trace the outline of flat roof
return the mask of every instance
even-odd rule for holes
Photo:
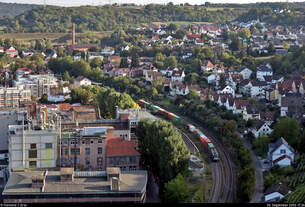
[[[107,176],[83,177],[74,177],[74,181],[60,182],[60,171],[49,171],[46,177],[45,183],[44,192],[40,192],[40,188],[35,188],[31,187],[32,181],[32,177],[41,175],[42,171],[32,171],[30,172],[12,172],[7,184],[3,192],[3,195],[30,194],[49,194],[47,193],[56,194],[64,194],[71,193],[69,194],[89,193],[107,193],[112,192],[110,189],[110,181],[107,181]],[[121,172],[120,177],[120,188],[119,192],[142,192],[146,189],[147,179],[147,172],[142,170],[136,171],[125,171]]]

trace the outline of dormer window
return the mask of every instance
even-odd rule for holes
[[[285,149],[281,149],[280,152],[281,154],[285,154],[286,152],[286,150]]]

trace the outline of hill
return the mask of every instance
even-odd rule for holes
[[[0,21],[0,26],[5,27],[4,32],[70,32],[72,23],[75,22],[77,26],[77,32],[92,31],[106,31],[113,30],[119,27],[125,28],[131,25],[135,25],[143,23],[175,21],[202,22],[212,22],[221,23],[234,20],[240,15],[248,11],[247,10],[238,8],[234,9],[225,8],[221,10],[209,10],[204,7],[196,6],[190,7],[170,4],[166,5],[157,5],[151,4],[144,7],[127,7],[109,6],[95,7],[91,6],[73,7],[64,7],[48,6],[44,7],[40,6],[32,10],[27,11],[13,18],[5,18]]]
[[[0,1],[0,16],[7,16],[5,17],[12,16],[16,16],[21,14],[25,12],[26,11],[31,10],[37,7],[38,5],[29,4],[25,4],[7,3],[1,3]]]

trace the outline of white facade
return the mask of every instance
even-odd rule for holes
[[[271,134],[273,130],[271,129],[267,123],[264,123],[258,130],[254,129],[253,128],[252,132],[256,139],[257,138],[261,136],[265,136]]]
[[[51,168],[56,167],[57,151],[57,137],[55,129],[39,130],[23,130],[22,125],[9,125],[9,169],[34,168]]]
[[[262,76],[273,76],[273,70],[272,72],[271,68],[267,67],[270,69],[268,70],[257,70],[256,76],[258,80],[264,81],[264,77]]]
[[[277,164],[281,167],[283,167],[290,166],[294,159],[295,153],[291,150],[290,146],[289,148],[286,144],[282,144],[275,149],[275,151],[273,148],[273,151],[270,151],[270,146],[269,149],[269,153],[268,151],[269,157],[269,158],[272,162],[273,165]]]
[[[80,80],[75,79],[73,86],[74,88],[82,86],[87,86],[91,85],[91,81],[90,80],[86,78],[83,78]]]
[[[233,97],[235,97],[235,92],[233,88],[229,86],[226,86],[221,92],[221,94],[232,94]]]
[[[21,102],[30,101],[31,99],[31,91],[20,87],[14,87],[10,88],[0,88],[0,107],[19,107],[19,103]]]
[[[241,74],[244,80],[247,79],[249,79],[252,73],[252,71],[250,69],[246,68],[245,68],[238,74]]]

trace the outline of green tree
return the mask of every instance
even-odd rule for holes
[[[40,99],[40,102],[45,104],[48,103],[48,95],[47,94],[43,94]]]
[[[187,74],[185,78],[185,82],[188,84],[196,84],[199,78],[199,75],[196,73],[190,73],[188,74]]]
[[[239,32],[239,36],[243,38],[244,39],[249,39],[251,36],[251,32],[248,28],[244,28]]]
[[[273,141],[274,141],[282,137],[291,145],[294,147],[297,147],[298,142],[298,138],[300,130],[299,124],[298,123],[296,119],[292,118],[282,118],[274,127],[274,129],[271,135]]]
[[[178,63],[175,56],[170,56],[166,58],[164,64],[165,67],[177,67]]]
[[[132,57],[131,62],[131,68],[134,68],[139,66],[139,58],[138,54],[134,54]]]
[[[102,62],[103,61],[99,58],[97,57],[93,59],[92,59],[90,63],[90,66],[93,68],[101,68]]]
[[[177,30],[178,28],[178,26],[176,24],[172,23],[171,23],[167,26],[167,30],[170,30],[168,31],[173,32]]]
[[[237,51],[241,49],[242,45],[240,39],[238,37],[234,37],[232,40],[231,44],[229,46],[232,51]]]
[[[176,177],[169,182],[165,184],[165,196],[166,202],[175,203],[182,203],[189,202],[190,193],[189,192],[188,186],[183,176],[179,173]]]
[[[186,146],[181,137],[181,135],[174,126],[170,123],[163,120],[159,120],[152,122],[147,119],[146,120],[140,121],[136,129],[136,134],[138,138],[138,143],[139,149],[144,160],[147,165],[151,166],[151,170],[160,178],[161,185],[167,182],[176,177],[179,173],[183,174],[187,172],[190,154]]]
[[[118,67],[123,68],[128,68],[129,65],[128,64],[127,58],[121,58],[120,66]]]

